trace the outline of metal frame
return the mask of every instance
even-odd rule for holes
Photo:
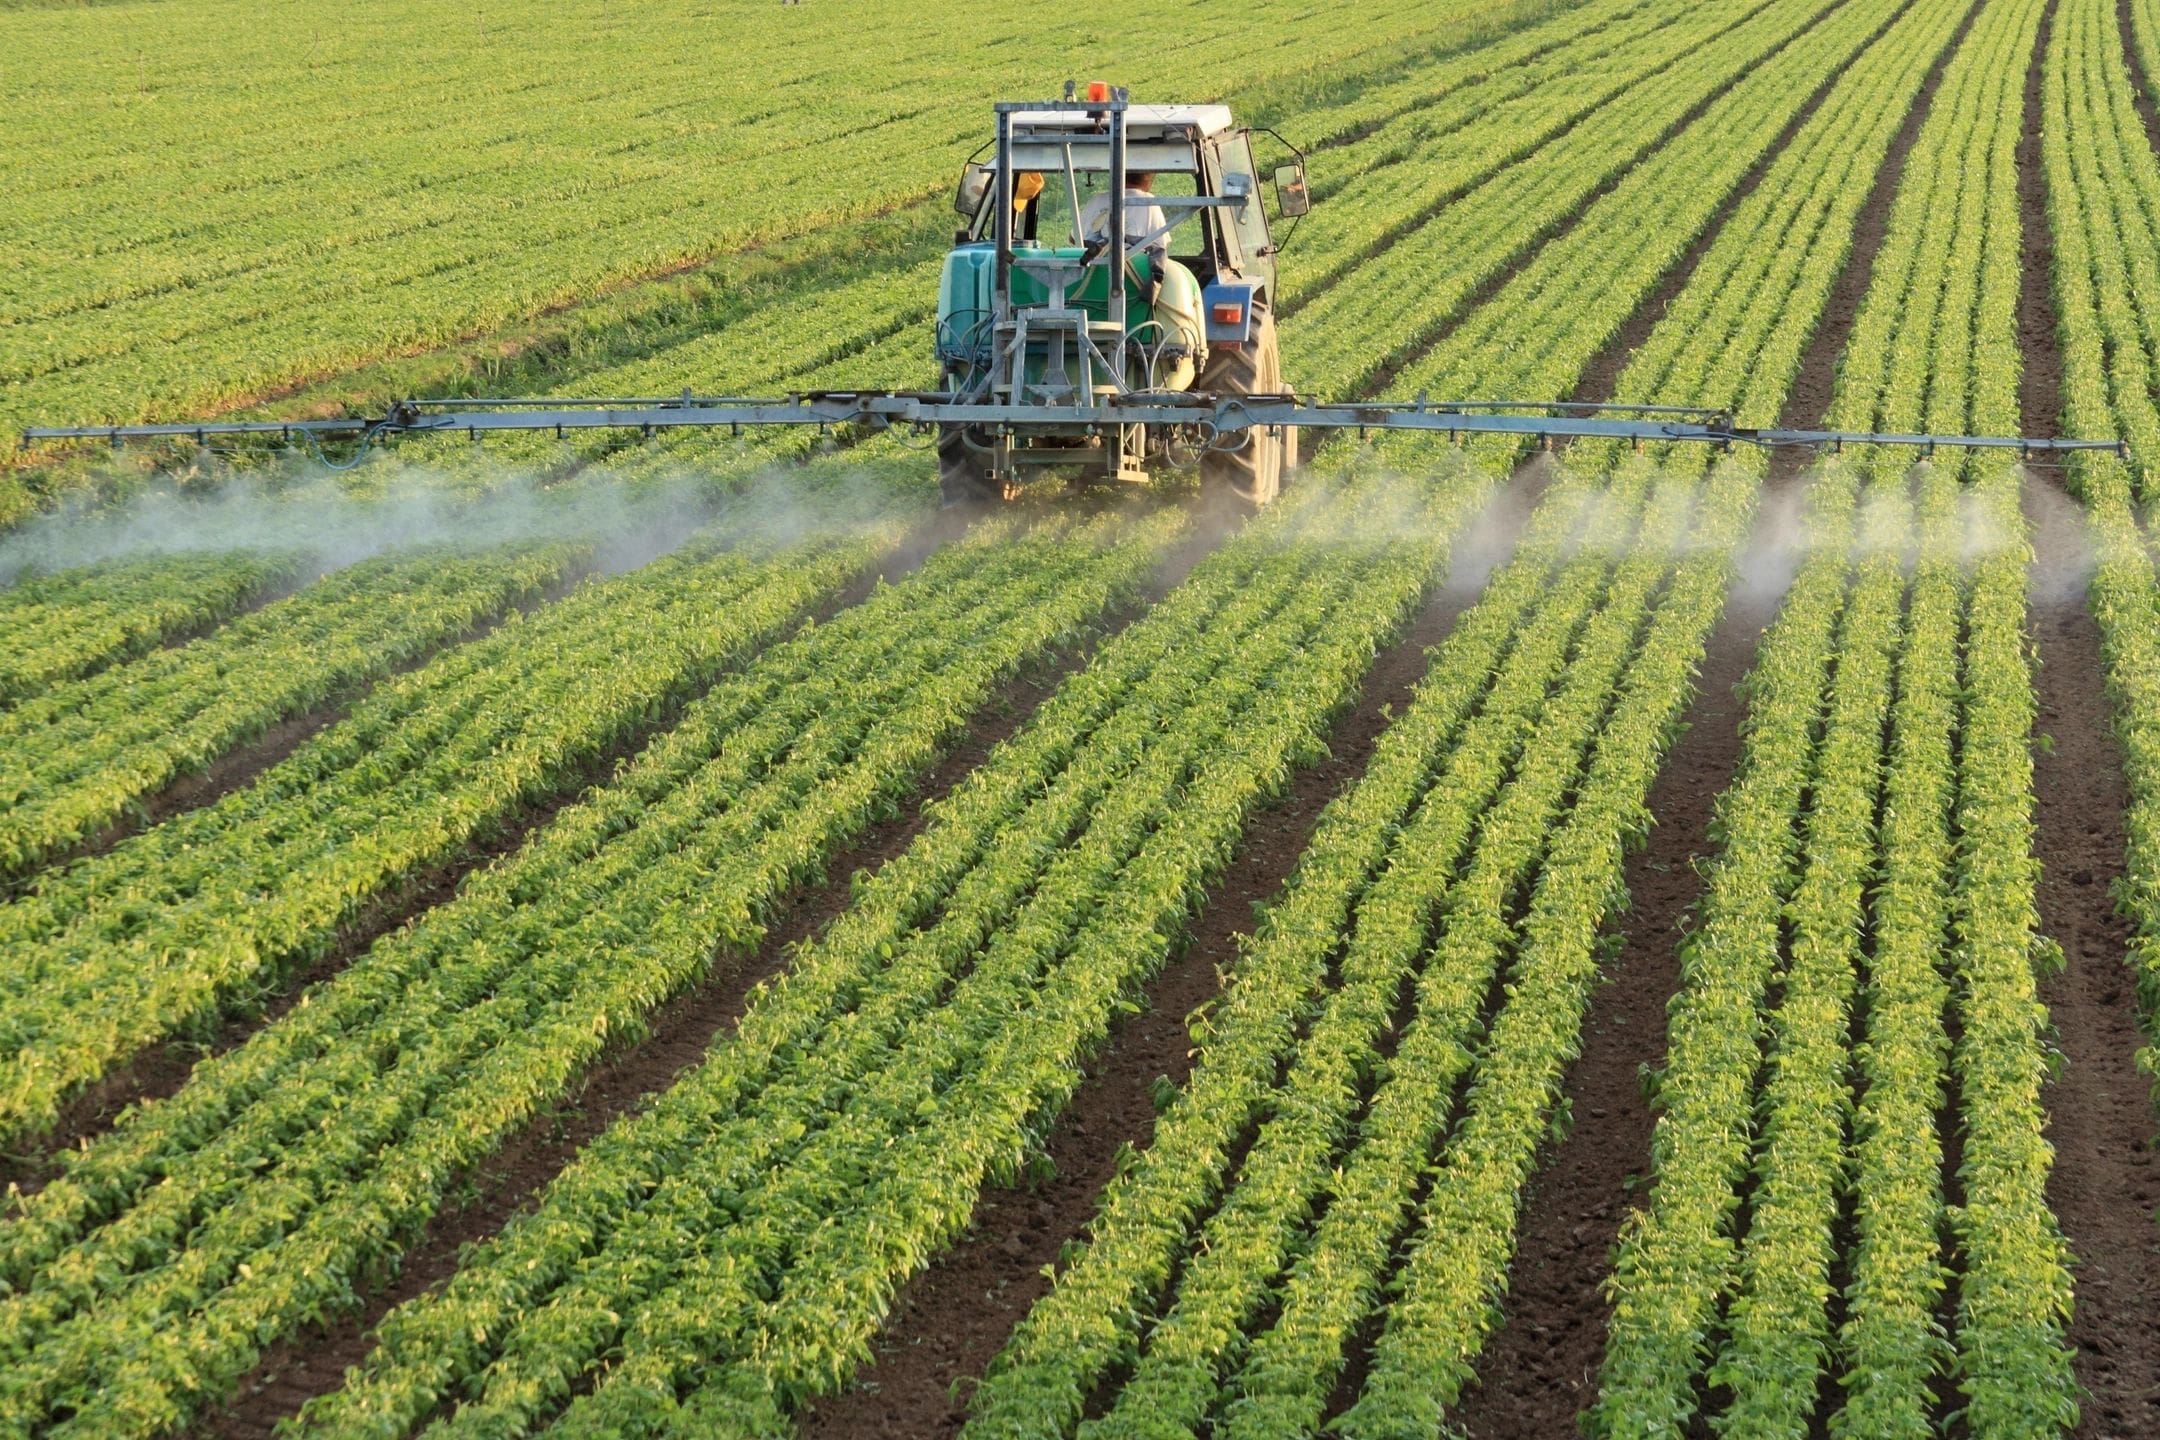
[[[1128,96],[1121,87],[1104,99],[995,103],[994,259],[988,409],[1049,426],[1052,413],[1094,410],[1125,395],[1122,360],[1129,308],[1126,280],[1125,193]],[[1106,126],[1109,151],[1106,259],[1091,245],[1078,260],[1016,255],[1013,208],[1015,115],[1046,112],[1086,115]],[[1128,440],[1138,432],[1110,425],[1081,431],[1081,438],[1098,440],[1107,477],[1116,481],[1145,481],[1144,456]],[[1089,457],[1056,450],[1034,455],[1017,442],[1021,433],[1000,422],[990,447],[993,474],[1008,475],[1021,463],[1071,464]],[[1108,264],[1105,320],[1095,321],[1068,299],[1094,264]],[[1050,297],[1047,305],[1018,307],[1011,298],[1015,268],[1040,277]],[[1030,385],[1027,376],[1030,341],[1048,341],[1042,379]],[[872,414],[839,423],[925,423]],[[1066,184],[1073,187],[1069,135],[1066,139]],[[1078,376],[1068,377],[1068,361]]]
[[[1500,401],[1315,404],[1287,394],[1220,398],[1187,392],[1122,395],[1091,405],[987,403],[942,392],[820,391],[770,398],[700,397],[686,391],[679,396],[590,399],[453,399],[400,401],[381,417],[26,428],[21,444],[78,440],[127,441],[227,437],[350,439],[369,445],[398,435],[466,435],[474,440],[493,432],[634,429],[648,435],[664,429],[796,425],[930,431],[947,423],[986,428],[1004,438],[1041,426],[1061,433],[1121,438],[1122,427],[1149,425],[1187,427],[1203,445],[1235,447],[1256,428],[1445,434],[1454,440],[1493,433],[1548,445],[1565,439],[1604,439],[1641,445],[1672,442],[1843,450],[1846,446],[1879,445],[1924,449],[2016,450],[2021,456],[2106,451],[2128,459],[2127,442],[2095,439],[1883,433],[1736,426],[1725,411],[1672,407]]]

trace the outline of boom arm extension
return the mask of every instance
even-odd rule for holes
[[[1038,427],[1069,433],[1078,428],[1147,424],[1190,427],[1218,445],[1258,428],[1444,433],[1453,438],[1483,434],[1508,435],[1543,443],[1566,439],[1607,439],[1640,445],[1673,442],[1842,449],[1846,445],[2012,450],[2023,456],[2079,451],[2129,452],[2121,440],[1876,433],[1735,426],[1726,412],[1678,407],[1498,401],[1317,404],[1286,394],[1218,398],[1190,393],[1141,393],[1090,406],[978,404],[938,392],[818,391],[771,398],[699,397],[687,391],[678,396],[595,399],[460,399],[399,401],[383,417],[285,421],[218,421],[108,426],[32,427],[23,431],[23,444],[100,438],[117,446],[131,440],[266,437],[357,440],[363,447],[392,436],[553,430],[634,429],[648,435],[662,429],[797,425],[922,430],[953,424],[1023,431]]]

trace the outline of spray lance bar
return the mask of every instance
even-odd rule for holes
[[[21,444],[100,439],[117,446],[135,440],[277,437],[286,441],[355,440],[361,449],[401,435],[481,435],[499,431],[635,429],[647,435],[665,429],[806,425],[930,431],[941,425],[980,427],[1007,434],[1043,430],[1065,435],[1134,424],[1185,427],[1210,445],[1239,445],[1248,431],[1278,429],[1445,434],[1456,441],[1472,435],[1504,435],[1546,444],[1569,439],[1613,440],[1635,444],[1689,443],[1840,450],[1849,445],[2018,451],[2021,457],[2069,452],[2109,452],[2128,459],[2128,445],[2122,440],[1860,432],[1735,426],[1727,412],[1681,407],[1555,402],[1479,401],[1327,404],[1304,401],[1291,394],[1218,397],[1193,392],[1137,392],[1086,405],[988,404],[944,392],[812,391],[772,398],[700,397],[688,392],[670,397],[406,400],[394,403],[383,416],[285,421],[222,421],[25,428]]]

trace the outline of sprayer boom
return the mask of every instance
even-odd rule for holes
[[[203,445],[215,437],[275,437],[287,442],[353,441],[361,451],[382,440],[407,435],[465,435],[473,439],[498,431],[635,430],[647,435],[666,429],[807,426],[935,434],[941,426],[968,426],[996,433],[1106,434],[1130,425],[1163,426],[1185,437],[1196,450],[1237,448],[1252,434],[1301,430],[1445,434],[1457,441],[1476,435],[1509,436],[1546,445],[1573,438],[1632,444],[1695,443],[1840,450],[1849,445],[2015,451],[2021,458],[2078,451],[2128,452],[2121,440],[1880,433],[1735,426],[1725,411],[1676,407],[1558,402],[1475,401],[1320,404],[1285,393],[1219,397],[1194,392],[1141,392],[1090,405],[987,404],[941,392],[817,391],[772,398],[700,397],[686,390],[679,396],[590,399],[450,399],[397,401],[382,417],[279,421],[225,421],[28,428],[22,442],[190,440]]]

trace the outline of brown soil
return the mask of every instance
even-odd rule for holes
[[[1502,1317],[1452,1418],[1471,1437],[1542,1437],[1575,1434],[1577,1416],[1593,1398],[1610,1311],[1600,1292],[1621,1222],[1638,1199],[1655,1119],[1638,1084],[1640,1068],[1664,1060],[1666,1005],[1679,986],[1677,942],[1703,887],[1693,858],[1711,854],[1715,797],[1732,778],[1742,750],[1739,728],[1747,708],[1732,692],[1748,669],[1762,631],[1773,620],[1796,559],[1790,547],[1810,457],[1801,452],[1777,452],[1734,592],[1709,641],[1687,730],[1663,764],[1649,800],[1657,821],[1646,848],[1629,859],[1626,875],[1631,907],[1623,945],[1585,1022],[1582,1054],[1570,1069],[1566,1092],[1574,1123],[1566,1142],[1549,1148],[1526,1193]],[[1782,424],[1805,427],[1820,422],[1834,390],[1836,366],[1871,277],[1898,179],[1950,55],[1977,13],[1970,10],[1918,93],[1860,213],[1850,251],[1782,410]]]
[[[903,817],[879,823],[827,865],[825,882],[803,886],[775,907],[776,921],[753,955],[725,958],[704,981],[654,1012],[645,1038],[596,1067],[572,1096],[522,1130],[469,1178],[461,1204],[440,1214],[408,1251],[396,1280],[360,1312],[328,1328],[274,1345],[241,1385],[236,1400],[201,1426],[198,1433],[227,1440],[269,1436],[275,1424],[313,1396],[336,1388],[345,1368],[360,1361],[373,1344],[373,1328],[389,1310],[447,1278],[456,1268],[460,1247],[492,1235],[532,1200],[592,1138],[700,1060],[715,1037],[739,1018],[753,986],[784,968],[791,947],[813,936],[849,905],[853,874],[876,868],[908,848],[926,822],[929,799],[946,794],[1022,724],[1065,677],[1084,665],[1095,646],[1085,645],[1029,668],[984,704],[959,742],[919,786],[925,802]],[[965,527],[966,521],[948,513],[915,538],[881,572],[889,581],[920,563],[930,550]],[[1222,536],[1219,526],[1170,551],[1143,600],[1156,599]],[[1144,605],[1109,617],[1101,634],[1111,635],[1145,611]]]
[[[1703,259],[1732,216],[1759,187],[1769,168],[1826,99],[1838,77],[1826,79],[1750,167],[1743,179],[1649,296],[1633,310],[1616,335],[1590,360],[1569,398],[1586,404],[1608,402],[1634,353],[1665,318],[1674,299],[1686,289]]]
[[[2048,1198],[2074,1255],[2075,1311],[2069,1331],[2077,1380],[2086,1393],[2077,1434],[2090,1440],[2111,1440],[2160,1433],[2160,1273],[2152,1215],[2160,1200],[2160,1170],[2154,1162],[2155,1118],[2145,1078],[2134,1063],[2142,1038],[2127,953],[2131,928],[2112,903],[2111,888],[2126,865],[2128,792],[2122,754],[2111,724],[2098,627],[2084,601],[2093,563],[2079,508],[2052,476],[2034,473],[2024,489],[2035,545],[2032,611],[2038,655],[2038,731],[2053,738],[2035,757],[2041,931],[2062,947],[2065,969],[2041,982],[2063,1063],[2046,1096],[2049,1141],[2056,1151]],[[2022,344],[2021,413],[2028,434],[2058,434],[2062,366],[2050,291],[2044,181],[2038,153],[2040,64],[2054,20],[2051,7],[2028,76],[2020,184],[2026,248],[2019,320]]]
[[[2046,1095],[2049,1140],[2056,1150],[2048,1197],[2075,1257],[2075,1312],[2070,1331],[2077,1381],[2088,1392],[2077,1433],[2093,1440],[2160,1434],[2160,1267],[2152,1212],[2160,1202],[2160,1170],[2154,1159],[2155,1118],[2146,1081],[2134,1064],[2141,1037],[2127,952],[2130,929],[2112,904],[2110,887],[2125,869],[2127,792],[2120,748],[2111,727],[2098,628],[2082,599],[2089,566],[2080,511],[2053,481],[2035,476],[2027,486],[2027,506],[2035,525],[2034,623],[2038,645],[2039,730],[2054,740],[2035,757],[2041,930],[2062,947],[2066,967],[2041,985],[2063,1062]]]
[[[2016,320],[2021,360],[2019,403],[2022,434],[2047,439],[2059,435],[2063,372],[2058,319],[2051,290],[2055,251],[2047,213],[2044,159],[2042,151],[2043,63],[2053,26],[2055,3],[2051,0],[2039,30],[2024,87],[2021,133],[2016,159],[2019,184],[2021,236],[2021,277]]]
[[[1827,415],[1835,390],[1839,363],[1872,279],[1874,261],[1884,241],[1894,196],[1922,123],[1931,106],[1948,59],[1963,42],[1977,14],[1977,7],[1968,11],[1924,81],[1913,106],[1894,137],[1882,167],[1857,218],[1850,249],[1781,412],[1780,425],[1801,428],[1817,424]]]
[[[1330,730],[1328,760],[1295,776],[1286,794],[1254,816],[1226,878],[1206,897],[1185,949],[1148,988],[1145,1009],[1118,1027],[1047,1143],[1053,1178],[1031,1186],[987,1191],[977,1206],[972,1229],[956,1246],[902,1290],[875,1346],[876,1358],[846,1391],[812,1405],[800,1419],[799,1431],[808,1438],[952,1435],[965,1419],[965,1385],[982,1372],[1017,1322],[1049,1286],[1043,1273],[1067,1242],[1082,1238],[1123,1144],[1144,1145],[1156,1119],[1153,1092],[1159,1077],[1182,1084],[1192,1061],[1187,1017],[1218,992],[1221,975],[1236,964],[1239,936],[1252,930],[1255,908],[1274,896],[1304,850],[1324,804],[1361,774],[1373,746],[1426,668],[1426,649],[1444,639],[1456,617],[1478,597],[1528,517],[1549,467],[1535,462],[1518,475],[1455,549],[1460,559],[1399,640],[1380,653],[1357,702]]]
[[[488,617],[424,650],[375,677],[363,679],[337,689],[299,713],[281,719],[256,736],[241,740],[198,773],[184,774],[141,801],[129,814],[91,839],[53,858],[37,870],[0,886],[0,898],[10,898],[32,890],[40,877],[74,861],[107,853],[123,841],[175,815],[212,804],[249,785],[315,735],[340,720],[378,685],[415,671],[450,650],[482,639],[501,624],[510,612],[530,613],[568,593],[589,572],[581,569],[570,573],[535,597]],[[269,598],[279,598],[301,588],[297,583]],[[195,638],[216,627],[199,627]]]
[[[1385,359],[1364,387],[1365,393],[1384,395],[1401,373],[1430,355],[1463,320],[1475,312],[1512,280],[1540,249],[1569,233],[1588,210],[1618,186],[1629,171],[1624,168],[1592,189],[1568,215],[1540,231],[1524,231],[1519,237],[1521,253],[1472,290],[1442,321],[1432,326],[1401,351]],[[1643,147],[1645,156],[1659,151],[1690,126],[1745,76],[1733,79],[1702,98]],[[1452,196],[1394,226],[1360,253],[1360,260],[1373,258],[1407,239],[1453,201]],[[1808,25],[1798,29],[1757,60],[1762,65],[1807,34],[1835,4],[1820,6]],[[1550,144],[1599,112],[1593,109],[1544,143]],[[1305,293],[1300,303],[1310,303],[1325,291],[1319,288]],[[1727,28],[1736,28],[1759,12],[1760,6]],[[1537,151],[1513,163],[1530,164]],[[1336,283],[1343,277],[1357,273],[1354,268],[1344,270]]]
[[[1575,1416],[1593,1397],[1609,1311],[1600,1294],[1612,1247],[1647,1161],[1654,1118],[1639,1085],[1639,1070],[1665,1059],[1665,1006],[1678,987],[1677,941],[1703,886],[1692,857],[1712,853],[1713,803],[1737,767],[1746,705],[1735,693],[1777,608],[1793,563],[1787,518],[1803,482],[1794,467],[1768,486],[1732,595],[1708,644],[1686,730],[1668,754],[1649,796],[1655,822],[1646,847],[1629,858],[1625,872],[1632,913],[1624,920],[1625,944],[1610,963],[1584,1026],[1581,1054],[1569,1071],[1566,1094],[1573,1118],[1572,1135],[1547,1153],[1526,1194],[1501,1322],[1487,1342],[1478,1373],[1450,1419],[1471,1437],[1560,1437],[1575,1433]]]
[[[320,572],[311,566],[298,572],[276,580],[251,594],[231,610],[198,623],[178,628],[160,637],[155,649],[178,649],[208,635],[242,617],[292,595],[320,578]],[[114,659],[85,674],[94,674],[134,657],[133,653]]]
[[[2130,0],[2117,0],[2116,9],[2125,60],[2133,81],[2132,98],[2143,123],[2150,143],[2160,150],[2160,110],[2156,110],[2150,76],[2146,75],[2135,43]]]

